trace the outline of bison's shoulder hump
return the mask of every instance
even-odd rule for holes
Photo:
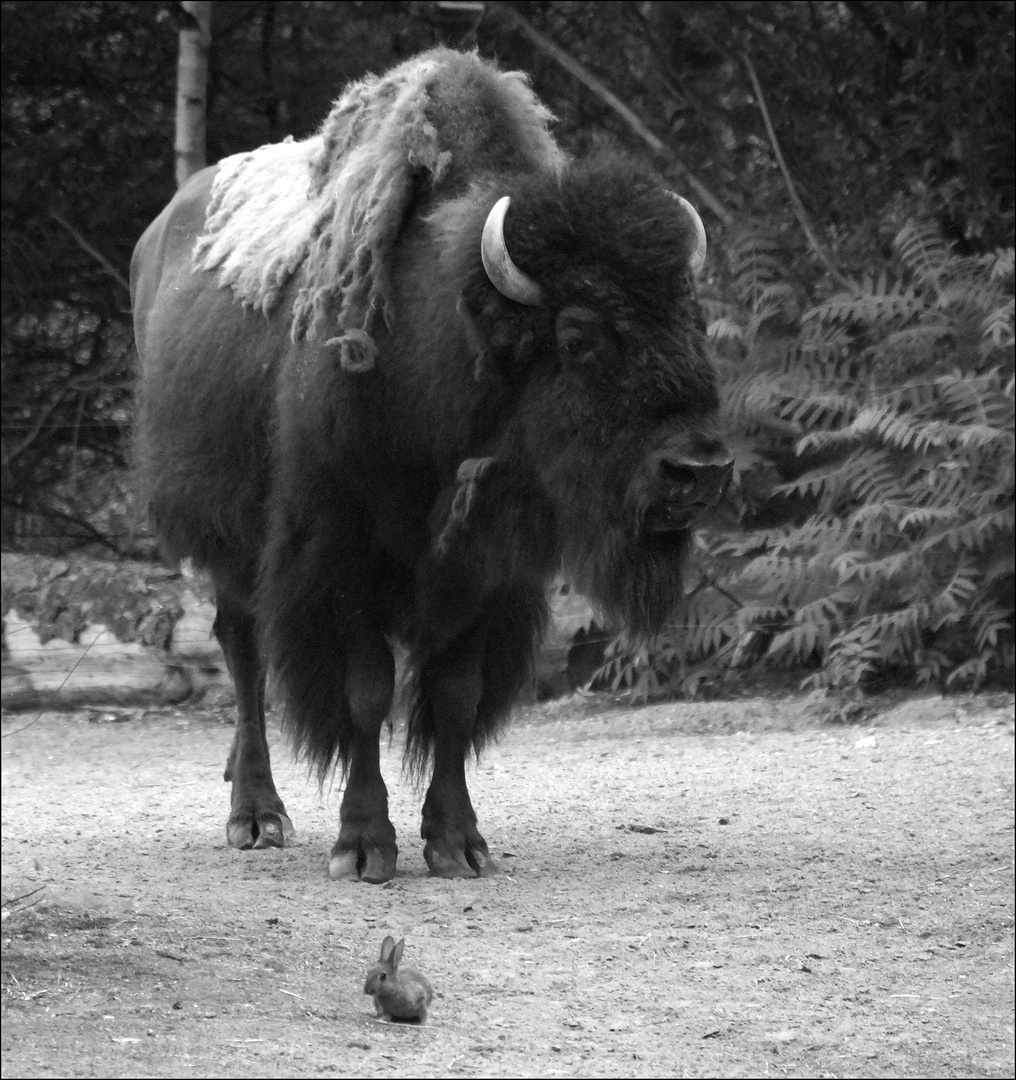
[[[307,140],[270,145],[220,162],[204,231],[195,248],[196,268],[217,272],[220,286],[232,288],[241,302],[269,313],[297,270],[303,275],[292,313],[294,337],[356,338],[373,331],[376,319],[390,316],[388,278],[395,243],[410,209],[419,198],[421,178],[429,183],[432,200],[459,194],[476,178],[522,171],[561,171],[564,157],[547,129],[553,117],[532,91],[524,75],[500,70],[473,54],[437,48],[380,75],[351,84],[335,104],[317,136]]]

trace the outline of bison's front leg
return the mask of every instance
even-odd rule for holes
[[[222,647],[235,688],[238,707],[238,718],[232,746],[226,764],[224,779],[232,784],[230,816],[227,825],[227,840],[231,846],[242,849],[284,846],[286,836],[292,833],[293,827],[275,787],[272,775],[265,720],[265,675],[259,652],[255,620],[246,606],[219,588],[214,631]]]
[[[444,655],[429,664],[421,679],[421,721],[433,745],[434,769],[424,804],[421,833],[425,843],[424,856],[432,874],[448,878],[482,876],[496,871],[496,866],[478,829],[465,778],[465,759],[473,743],[478,707],[483,693],[482,656],[486,638],[485,629],[477,628],[462,635]]]
[[[390,708],[394,691],[394,660],[388,644],[380,633],[365,628],[352,645],[347,660],[344,688],[352,730],[346,788],[340,808],[340,832],[330,856],[329,876],[334,879],[348,879],[379,883],[390,880],[395,875],[398,851],[395,830],[389,819],[387,793],[380,769],[379,737]]]

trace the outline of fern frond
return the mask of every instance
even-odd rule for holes
[[[982,656],[976,656],[957,666],[950,672],[945,681],[947,687],[954,688],[960,686],[969,686],[975,690],[983,684],[987,676],[987,662]]]
[[[1012,281],[1016,267],[1016,250],[1009,248],[997,251],[994,255],[986,257],[990,260],[989,271],[990,281],[1004,283]]]
[[[754,311],[756,303],[766,286],[784,281],[786,277],[781,245],[774,239],[757,232],[752,232],[731,237],[726,250],[727,258],[732,277],[735,295],[742,306]]]
[[[730,318],[724,317],[718,317],[707,325],[707,336],[711,339],[717,341],[743,341],[745,337],[745,331],[737,322]]]
[[[826,322],[856,323],[866,327],[895,320],[909,318],[927,309],[927,301],[914,286],[891,282],[884,273],[877,280],[866,280],[855,291],[839,293],[805,313],[804,320],[813,319]]]
[[[844,462],[842,468],[849,490],[858,498],[867,502],[882,502],[899,499],[901,493],[899,471],[896,463],[890,455],[878,449],[860,451]]]
[[[993,606],[989,610],[977,613],[975,643],[980,653],[996,649],[1003,637],[1013,637],[1013,613]]]
[[[993,422],[1000,426],[1012,425],[1013,411],[1013,393],[1011,377],[1007,385],[1002,385],[1002,373],[998,368],[981,375],[971,375],[957,370],[940,376],[935,380],[936,391],[943,407],[948,410],[950,420],[957,423]]]
[[[859,552],[847,552],[833,560],[833,568],[837,572],[841,585],[853,581],[861,583],[887,583],[899,578],[902,573],[914,567],[915,561],[913,552],[908,550],[879,558],[859,557]]]
[[[1016,340],[1014,333],[1014,321],[1016,321],[1016,307],[1012,296],[988,312],[981,322],[981,332],[986,344],[989,343],[993,349],[1012,348]]]
[[[818,427],[829,428],[838,427],[846,422],[856,411],[858,402],[856,395],[830,389],[818,390],[798,400],[784,400],[781,404],[781,414],[795,424],[804,427]],[[826,434],[833,434],[827,430]]]
[[[759,627],[773,627],[785,624],[791,616],[793,610],[783,605],[750,605],[745,605],[736,613],[735,624],[739,634],[744,634]]]
[[[763,284],[758,289],[753,306],[752,331],[753,335],[769,320],[778,316],[789,322],[796,322],[800,312],[798,304],[797,290],[785,281],[772,281]]]
[[[953,425],[954,429],[951,433],[955,445],[970,449],[978,449],[1011,454],[1014,442],[1013,434],[985,424],[971,424],[965,426]]]
[[[739,238],[729,255],[735,283],[730,300],[708,303],[710,335],[720,356],[726,419],[733,427],[737,473],[751,514],[773,514],[780,524],[748,531],[714,529],[700,538],[685,613],[652,649],[610,655],[612,679],[642,696],[668,686],[688,694],[728,666],[821,664],[808,684],[851,689],[888,670],[917,683],[979,685],[989,678],[1012,677],[1016,654],[1012,556],[1016,478],[1016,377],[1013,373],[1013,249],[975,258],[960,258],[929,224],[911,223],[896,236],[897,261],[797,316],[801,293],[782,271],[782,254],[775,241],[758,235]],[[779,330],[766,324],[777,312],[782,317]],[[772,511],[760,502],[770,491]]]
[[[937,627],[954,623],[963,613],[978,590],[977,573],[976,567],[971,562],[963,562],[955,570],[950,581],[933,601],[931,607],[939,621]]]
[[[938,290],[943,275],[954,258],[951,246],[943,239],[937,224],[910,220],[900,231],[893,242],[902,262],[919,281]]]
[[[926,553],[944,543],[953,552],[968,551],[983,552],[1002,534],[1014,532],[1014,509],[1010,506],[978,517],[962,524],[942,531],[928,538],[922,545],[922,551]]]
[[[774,636],[768,647],[766,654],[767,658],[778,663],[783,662],[797,666],[807,663],[813,656],[819,644],[814,624],[808,624],[795,626]]]
[[[937,320],[927,320],[915,325],[907,326],[891,332],[878,342],[878,351],[889,356],[905,353],[914,353],[923,358],[941,341],[950,337],[954,332],[954,327],[949,319],[941,318]]]
[[[913,530],[917,531],[926,530],[931,527],[949,525],[957,520],[959,512],[956,506],[950,507],[916,507],[909,510],[900,518],[898,524],[901,531]]]
[[[846,485],[838,463],[825,468],[809,470],[794,480],[778,485],[774,490],[775,493],[791,497],[816,497],[827,501],[834,501]],[[820,439],[808,437],[807,449],[824,445]]]

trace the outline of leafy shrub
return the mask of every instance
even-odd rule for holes
[[[807,671],[805,686],[848,693],[884,680],[956,688],[1012,679],[1014,664],[1014,456],[1013,249],[977,257],[957,256],[932,227],[909,223],[896,235],[894,270],[863,281],[809,309],[779,263],[778,246],[757,235],[736,243],[731,257],[733,303],[711,305],[710,332],[720,353],[737,468],[739,525],[719,522],[698,537],[700,551],[684,609],[654,644],[615,641],[602,674],[643,698],[661,690],[694,694],[701,684],[759,664]]]

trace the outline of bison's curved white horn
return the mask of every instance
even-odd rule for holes
[[[481,255],[484,268],[490,280],[497,290],[509,299],[528,306],[538,306],[542,301],[540,286],[520,270],[512,260],[506,248],[503,232],[504,219],[511,201],[510,196],[504,196],[495,203],[488,216],[483,231],[481,245]]]
[[[692,204],[675,192],[668,192],[687,212],[691,218],[696,231],[696,245],[690,257],[689,263],[693,274],[697,276],[701,271],[704,265],[707,251],[707,241],[705,229],[700,216]]]

